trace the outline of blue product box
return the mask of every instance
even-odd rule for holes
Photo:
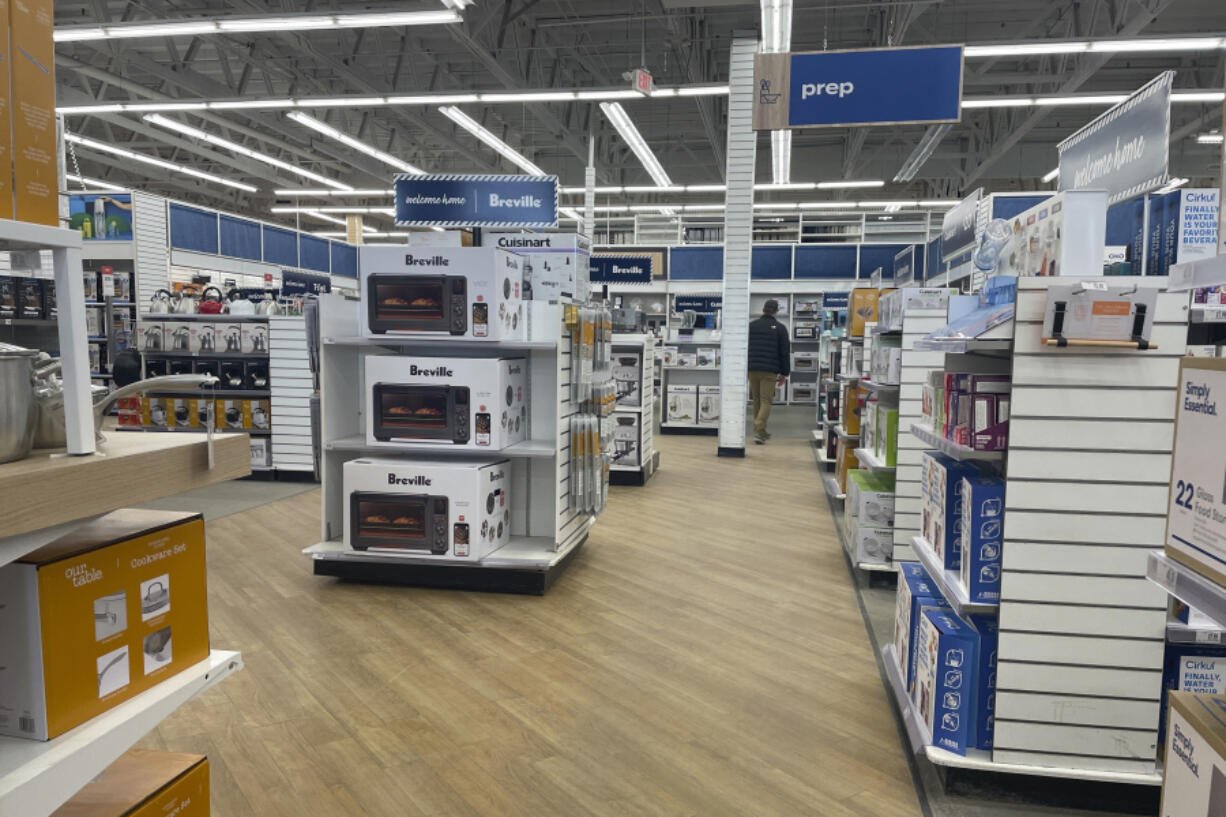
[[[931,458],[931,463],[928,507],[930,511],[925,536],[946,570],[958,571],[961,566],[962,478],[980,473],[974,466],[937,452],[925,452],[925,458]]]
[[[1221,695],[1226,694],[1226,645],[1168,644],[1165,648],[1163,682],[1158,738],[1158,745],[1164,746],[1170,691],[1179,691]]]
[[[949,610],[949,605],[942,597],[940,591],[920,564],[913,562],[900,562],[899,566],[899,579],[897,587],[894,644],[901,676],[908,694],[912,692],[914,677],[914,654],[915,634],[918,626],[920,610],[926,607],[940,607]]]
[[[1004,480],[998,477],[983,474],[962,477],[962,495],[963,513],[960,534],[960,582],[972,602],[997,602],[1000,598],[1001,564],[1003,539]]]
[[[978,634],[976,689],[975,732],[973,747],[984,751],[991,750],[993,742],[997,667],[998,627],[997,618],[990,616],[970,616],[970,623]]]
[[[921,612],[916,646],[913,702],[931,737],[933,745],[963,756],[975,739],[975,703],[978,693],[978,633],[968,624],[949,611],[927,608]]]

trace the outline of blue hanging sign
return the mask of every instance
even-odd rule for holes
[[[691,310],[697,314],[714,314],[722,308],[722,296],[676,296],[674,300],[674,312],[679,313]]]
[[[755,76],[753,126],[756,130],[866,125],[954,122],[960,121],[963,66],[962,46],[924,46],[901,48],[755,55]]]
[[[591,283],[609,284],[628,283],[651,283],[653,270],[652,255],[591,255],[589,265]]]
[[[330,292],[331,288],[330,277],[322,275],[314,275],[283,269],[281,274],[282,280],[281,293],[286,296],[294,296],[304,294],[320,294]]]
[[[915,279],[916,252],[913,244],[894,256],[893,279],[895,287],[901,287],[913,283]]]
[[[822,309],[827,310],[832,310],[847,309],[849,305],[849,293],[843,292],[828,292],[822,294]]]
[[[557,226],[557,176],[499,175],[419,175],[399,174],[395,180],[395,224],[400,226],[483,227],[527,227],[540,228]]]
[[[971,251],[976,244],[976,227],[979,204],[984,194],[983,188],[979,188],[946,213],[943,218],[941,241],[941,257],[943,262],[947,262]]]

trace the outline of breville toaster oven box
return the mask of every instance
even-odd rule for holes
[[[497,340],[523,340],[526,336],[526,316],[523,305],[523,257],[493,247],[398,247],[360,247],[360,287],[364,334],[370,338],[388,334]]]
[[[0,570],[0,701],[0,735],[45,740],[54,738],[209,657],[204,526],[200,513],[123,509],[88,522]]]
[[[449,357],[367,356],[365,366],[365,387],[367,391],[366,432],[367,442],[372,445],[401,448],[414,445],[441,445],[490,450],[500,450],[527,438],[529,420],[527,402],[527,361],[523,358],[450,358]]]
[[[395,551],[415,556],[444,560],[478,561],[510,541],[510,464],[509,460],[431,461],[369,457],[346,462],[343,467],[344,543],[353,550]]]

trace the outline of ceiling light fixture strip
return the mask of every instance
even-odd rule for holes
[[[95,150],[175,172],[180,173],[248,192],[253,193],[258,191],[258,187],[234,181],[186,166],[129,150],[67,132],[63,137],[67,141],[85,148]]]
[[[350,136],[315,118],[300,112],[292,112],[287,114],[288,118],[346,146],[372,157],[379,161],[404,173],[419,175],[426,172],[413,165]]]
[[[454,106],[443,106],[438,109],[457,125],[467,131],[508,160],[529,174],[543,176],[549,175],[526,157],[469,116]]]
[[[452,24],[462,22],[462,17],[457,10],[441,9],[403,12],[354,13],[319,15],[268,16],[245,18],[223,18],[215,20],[188,19],[150,23],[132,23],[98,26],[68,26],[56,28],[53,33],[55,43],[158,37],[193,36],[233,33],[253,33],[273,31],[301,31],[333,28],[369,28]]]

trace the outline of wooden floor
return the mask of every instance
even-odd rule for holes
[[[214,817],[473,815],[543,817],[664,815],[763,816],[919,815],[917,799],[807,445],[798,439],[750,448],[746,460],[715,458],[713,437],[660,437],[663,466],[646,488],[617,488],[585,548],[544,598],[343,584],[314,576],[300,549],[318,538],[318,493],[314,491],[208,524],[210,611],[214,646],[243,650],[247,668],[176,713],[145,741],[145,746],[207,753],[212,764]]]

